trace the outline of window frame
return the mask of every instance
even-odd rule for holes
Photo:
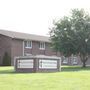
[[[73,64],[78,64],[78,58],[77,57],[73,57]]]
[[[26,48],[30,48],[31,50],[32,46],[32,41],[26,40],[28,41],[24,41],[24,47]],[[25,44],[26,42],[26,46]]]
[[[67,57],[63,57],[63,62],[61,63],[65,64],[68,64],[68,58]]]
[[[39,42],[39,49],[41,50],[45,50],[45,44],[46,46],[45,42]]]

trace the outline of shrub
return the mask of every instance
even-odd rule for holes
[[[3,61],[2,65],[5,66],[10,66],[11,64],[11,57],[7,54],[9,53],[5,52],[3,57]]]

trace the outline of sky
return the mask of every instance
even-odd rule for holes
[[[83,8],[87,11],[90,12],[90,1],[88,0],[0,0],[0,29],[3,29],[12,31],[23,32],[33,34],[48,36],[49,34],[49,28],[51,28],[53,24],[52,25],[53,20],[55,20],[59,18],[63,18],[61,17],[69,15],[71,9],[78,8]]]

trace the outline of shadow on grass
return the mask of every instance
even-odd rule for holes
[[[0,66],[0,74],[19,74],[21,73],[16,73],[14,70],[14,68],[10,66],[11,67],[4,66]]]
[[[2,70],[1,72],[0,70],[0,74],[15,74],[15,72],[14,71],[6,70]]]
[[[90,71],[90,66],[88,66],[84,68],[83,68],[80,66],[62,66],[61,71],[62,72],[68,72],[81,71]],[[18,73],[14,71],[14,69],[9,67],[9,68],[4,67],[0,67],[3,69],[0,69],[0,74],[33,74],[31,73]],[[50,72],[49,71],[49,73],[50,73]]]
[[[29,73],[20,73],[16,72],[13,70],[0,70],[0,74],[31,74]]]
[[[62,66],[62,70],[61,68],[62,72],[67,72],[80,71],[89,71],[90,70],[90,66],[88,66],[84,68],[80,66]]]

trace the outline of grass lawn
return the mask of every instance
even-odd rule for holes
[[[90,90],[90,67],[85,68],[87,69],[82,69],[84,68],[74,66],[72,67],[64,66],[66,67],[62,67],[62,72],[50,73],[16,73],[13,71],[13,67],[0,67],[0,90]]]

